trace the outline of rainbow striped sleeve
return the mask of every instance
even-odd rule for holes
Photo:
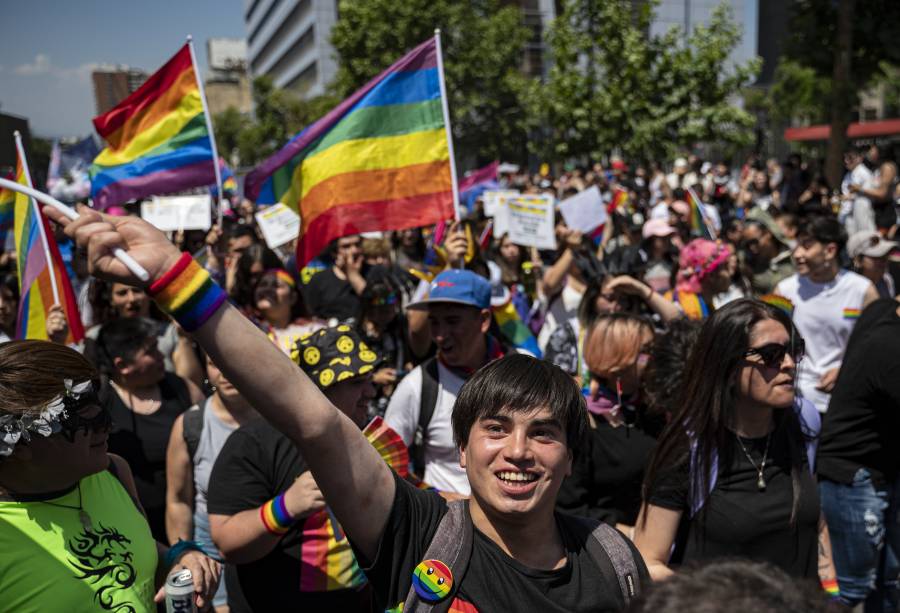
[[[260,195],[286,204],[299,212],[302,220],[300,240],[297,249],[299,266],[311,260],[334,238],[360,232],[430,225],[453,216],[453,203],[449,149],[443,114],[436,41],[431,39],[412,51],[293,139],[281,150],[248,175],[244,191],[251,200]]]
[[[109,144],[95,159],[91,169],[91,195],[97,207],[102,208],[150,195],[174,192],[193,187],[215,184],[212,148],[189,47],[186,43],[173,57],[138,89],[107,113],[94,118],[93,123],[98,132]]]

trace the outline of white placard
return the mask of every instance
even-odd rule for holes
[[[289,207],[280,202],[254,214],[268,247],[274,249],[298,237],[300,226],[300,217]]]
[[[549,195],[523,195],[505,199],[505,217],[506,229],[512,242],[519,245],[535,247],[539,249],[556,249],[556,243],[554,221],[554,198]]]
[[[485,217],[494,217],[498,206],[501,206],[505,198],[519,195],[518,190],[488,190],[483,193],[484,211]]]
[[[568,227],[586,234],[593,232],[599,226],[606,223],[607,217],[606,206],[597,186],[593,186],[589,189],[585,190],[561,202],[559,206],[560,212]]]
[[[211,195],[201,195],[162,197],[153,197],[151,201],[141,203],[141,217],[162,231],[201,230],[209,230],[211,226]]]

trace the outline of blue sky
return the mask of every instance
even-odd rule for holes
[[[3,11],[4,34],[0,38],[0,111],[27,117],[33,134],[44,137],[82,136],[93,132],[92,120],[95,109],[90,73],[94,65],[124,64],[153,73],[184,43],[187,34],[193,35],[197,59],[204,74],[206,69],[206,39],[214,37],[244,37],[243,0],[117,0],[24,0],[5,4]]]

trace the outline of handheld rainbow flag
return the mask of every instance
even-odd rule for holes
[[[711,222],[705,212],[703,203],[697,196],[692,188],[687,188],[686,195],[690,209],[690,220],[692,233],[697,234],[700,238],[704,238],[710,240],[716,240],[717,236]]]
[[[97,208],[101,208],[156,194],[171,193],[198,186],[221,185],[218,168],[213,162],[218,158],[201,83],[197,79],[191,43],[188,42],[138,89],[110,111],[93,119],[96,130],[109,144],[94,160],[91,170],[91,195]]]
[[[0,189],[0,249],[5,248],[8,233],[14,227],[14,210],[16,193],[11,190],[4,189]],[[16,178],[10,175],[6,178],[12,180]]]
[[[84,332],[73,290],[63,264],[58,247],[46,219],[33,199],[21,193],[15,193],[14,230],[20,297],[17,317],[16,334],[17,339],[31,339],[48,340],[46,325],[49,309],[55,305],[62,305],[68,325],[67,344],[79,342],[84,338]],[[19,136],[16,132],[16,142],[18,153],[16,176],[17,182],[28,187],[33,187]]]
[[[400,229],[429,225],[458,215],[458,198],[444,87],[439,37],[433,38],[418,46],[288,143],[285,147],[249,174],[245,183],[245,194],[255,200],[270,178],[274,197],[298,211],[302,220],[297,252],[298,265],[302,266],[316,256],[335,238],[361,232]]]

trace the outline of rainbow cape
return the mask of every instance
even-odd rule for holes
[[[436,39],[430,39],[413,50],[290,141],[285,147],[246,176],[245,195],[255,201],[270,177],[274,197],[298,211],[302,220],[296,260],[301,267],[316,256],[335,238],[360,232],[400,229],[429,225],[454,216],[451,162],[441,94],[442,75],[439,70]]]
[[[716,234],[709,219],[707,217],[704,211],[703,204],[691,187],[686,190],[686,196],[690,209],[690,221],[692,233],[702,238],[710,240],[716,240]]]
[[[91,170],[91,195],[97,208],[101,208],[156,194],[170,193],[215,183],[212,147],[189,45],[185,45],[138,89],[110,111],[93,119],[96,130],[109,144],[94,160]]]
[[[32,199],[22,193],[15,193],[14,218],[14,227],[16,258],[20,294],[15,338],[47,340],[46,321],[49,310],[55,303],[51,274],[55,282],[60,304],[64,310],[69,329],[66,344],[77,343],[83,339],[84,331],[74,294],[63,264],[58,247],[46,218]],[[20,157],[17,162],[16,179],[18,183],[30,187],[30,181],[23,161]]]

